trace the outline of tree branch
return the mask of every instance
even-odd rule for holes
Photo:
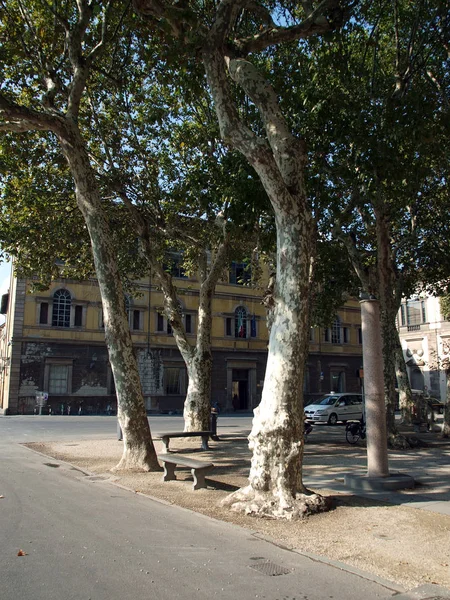
[[[231,77],[238,83],[257,107],[262,117],[265,129],[276,163],[286,185],[290,190],[296,193],[304,190],[304,183],[303,172],[307,161],[306,148],[304,141],[293,136],[283,116],[278,103],[277,95],[270,84],[252,63],[243,59],[231,59],[228,64]]]
[[[340,27],[346,18],[348,18],[353,7],[357,3],[350,2],[345,10],[341,8],[339,0],[323,0],[316,9],[312,11],[302,23],[289,27],[274,28],[268,29],[257,35],[246,38],[234,40],[234,44],[244,56],[250,53],[263,50],[270,46],[303,39],[333,31]]]
[[[33,130],[50,131],[57,132],[61,131],[62,121],[56,114],[39,111],[22,106],[12,102],[6,98],[3,94],[0,94],[0,117],[3,121],[0,121],[0,130],[5,131],[23,132]]]

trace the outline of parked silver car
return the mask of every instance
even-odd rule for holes
[[[363,414],[363,399],[361,394],[351,393],[330,393],[317,402],[309,405],[305,407],[305,416],[307,420],[319,423],[327,423],[334,426],[338,421],[346,422],[348,420],[358,420],[362,418]]]

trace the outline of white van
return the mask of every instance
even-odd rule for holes
[[[334,426],[338,421],[346,422],[348,420],[358,420],[362,418],[363,414],[363,398],[361,394],[353,393],[332,393],[325,396],[316,403],[306,406],[304,411],[306,420],[321,423],[327,423]]]

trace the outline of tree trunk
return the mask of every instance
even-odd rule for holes
[[[277,272],[274,290],[274,314],[269,343],[267,366],[261,404],[255,409],[252,429],[249,439],[253,453],[248,486],[232,494],[223,503],[235,510],[257,515],[291,519],[300,518],[310,513],[327,509],[324,497],[309,493],[302,482],[303,440],[303,385],[309,338],[309,290],[311,263],[313,251],[311,219],[297,211],[296,215],[287,212],[283,215],[277,214]]]
[[[200,260],[200,280],[198,318],[195,347],[188,340],[179,307],[178,294],[171,277],[154,258],[156,253],[150,240],[149,232],[145,231],[142,237],[143,246],[148,263],[155,273],[163,294],[165,313],[171,325],[174,337],[181,355],[185,363],[189,379],[188,388],[184,406],[185,431],[205,431],[210,429],[211,413],[211,385],[212,363],[211,335],[212,323],[212,301],[216,285],[228,258],[229,244],[226,233],[216,252],[209,269],[207,265],[207,255],[205,250]]]
[[[402,416],[402,423],[406,425],[411,425],[413,421],[413,412],[414,402],[412,396],[410,384],[403,352],[397,330],[396,359],[395,357],[396,369],[396,374],[399,392],[399,403]]]
[[[277,263],[273,297],[274,307],[264,387],[260,405],[255,411],[249,446],[253,453],[248,486],[230,495],[223,503],[234,510],[274,518],[294,519],[329,508],[326,501],[322,496],[308,493],[303,484],[302,477],[304,413],[303,408],[303,390],[304,372],[309,340],[310,288],[315,250],[315,224],[307,202],[304,170],[308,161],[305,142],[291,133],[279,107],[277,95],[268,82],[249,61],[223,57],[221,50],[225,29],[221,29],[220,18],[212,28],[209,43],[204,49],[203,57],[207,76],[213,97],[222,137],[245,156],[257,173],[274,209],[277,234]],[[240,119],[229,85],[229,75],[238,83],[258,109],[263,121],[267,138],[257,137]],[[228,76],[224,64],[228,63]]]
[[[395,420],[396,386],[396,358],[399,341],[396,321],[399,305],[398,281],[391,247],[389,221],[384,206],[381,202],[375,209],[377,238],[377,265],[380,305],[381,311],[381,327],[383,343],[384,375],[388,443],[389,447],[399,449],[404,449],[412,447],[410,441],[398,431]]]
[[[210,429],[211,409],[211,403],[210,399],[211,391],[212,357],[211,351],[207,352],[196,353],[186,364],[189,378],[188,388],[184,406],[185,431],[204,431]]]
[[[441,436],[444,438],[450,438],[450,370],[447,366],[446,371],[446,400],[444,406],[443,422],[443,426]]]
[[[225,249],[224,255],[220,257],[220,265],[215,264],[208,275],[201,276],[202,282],[200,287],[197,332],[195,351],[188,362],[186,362],[189,376],[189,383],[184,408],[185,431],[209,430],[211,418],[211,387],[212,365],[211,335],[212,323],[212,300],[215,287],[227,254]]]
[[[124,296],[115,257],[115,252],[111,242],[112,238],[102,207],[96,179],[91,167],[84,143],[75,125],[68,124],[58,138],[74,179],[77,202],[82,213],[90,236],[94,260],[102,301],[105,326],[105,336],[118,399],[118,418],[123,432],[124,448],[123,455],[116,469],[160,470],[150,432],[136,360],[134,354],[124,303]]]

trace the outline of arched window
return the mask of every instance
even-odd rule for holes
[[[247,338],[247,312],[245,308],[240,305],[235,311],[235,337],[243,338]]]
[[[52,326],[63,327],[70,327],[71,301],[71,296],[70,292],[64,289],[60,289],[54,292],[53,299]]]

